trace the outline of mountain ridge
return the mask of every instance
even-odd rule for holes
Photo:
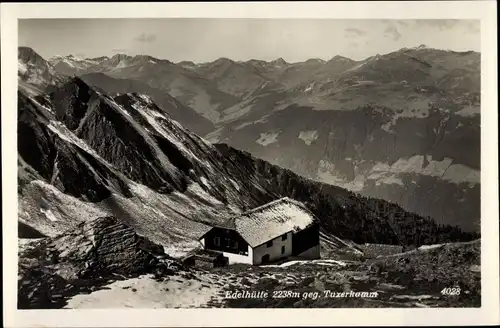
[[[372,55],[365,58],[361,58],[356,60],[339,54],[333,54],[332,57],[316,58],[326,62],[330,61],[336,58],[344,58],[353,61],[363,61],[373,57],[380,56],[389,53],[401,51],[435,50],[454,52],[459,54],[470,53],[475,53],[480,54],[480,51],[474,50],[458,50],[434,48],[421,44],[422,45],[411,47],[404,47],[392,50],[385,53]],[[196,65],[203,64],[212,63],[222,59],[229,60],[233,62],[241,62],[258,61],[270,63],[281,62],[288,64],[294,64],[303,63],[309,59],[315,59],[311,58],[295,61],[288,61],[281,57],[274,59],[251,58],[245,59],[233,59],[223,56],[212,60],[198,61],[185,59],[176,63],[180,63],[184,61],[192,63]],[[114,56],[125,56],[129,57],[148,56],[158,60],[169,60],[166,58],[161,58],[157,56],[150,56],[147,54],[135,54],[117,53],[111,56],[104,55],[85,58],[90,60],[104,58],[111,58]],[[49,61],[58,57],[77,57],[70,53],[66,55],[55,55],[50,57]],[[20,46],[24,48],[31,48],[27,46]]]

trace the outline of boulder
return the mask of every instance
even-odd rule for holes
[[[162,246],[153,243],[138,234],[129,226],[119,221],[116,217],[108,216],[79,224],[74,230],[56,237],[46,246],[52,259],[57,258],[57,262],[69,262],[78,268],[78,277],[83,278],[98,277],[114,273],[128,276],[151,272],[152,268],[156,267],[161,262],[165,262],[161,258],[164,254]]]
[[[46,308],[60,308],[64,306],[66,297],[79,293],[92,291],[114,280],[136,277],[142,274],[154,274],[157,279],[176,273],[183,268],[181,264],[165,254],[162,247],[137,234],[134,229],[112,216],[108,216],[81,223],[69,231],[53,238],[48,238],[31,250],[24,253],[19,265],[18,296],[18,308],[22,309],[33,308],[41,309]]]

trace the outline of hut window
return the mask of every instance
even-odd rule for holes
[[[287,234],[283,234],[285,235],[282,235],[282,241],[286,240],[287,238]]]
[[[268,247],[272,247],[273,245],[273,241],[271,240],[267,242],[266,245]]]
[[[220,237],[214,237],[214,245],[216,246],[220,246]]]

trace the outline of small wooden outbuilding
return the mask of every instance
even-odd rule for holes
[[[189,254],[183,259],[183,263],[186,265],[209,269],[211,268],[227,266],[228,265],[228,261],[227,257],[224,257],[223,253],[217,251],[202,249],[198,249],[193,252]]]

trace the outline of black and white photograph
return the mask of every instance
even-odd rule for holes
[[[467,18],[390,18],[135,17],[57,18],[21,18],[17,20],[17,46],[16,135],[10,137],[17,150],[16,188],[9,191],[17,200],[17,266],[16,306],[17,310],[147,309],[376,308],[481,308],[484,304],[482,245],[485,220],[498,222],[498,216],[483,216],[482,123],[484,112],[498,109],[484,106],[482,83],[482,20]]]

